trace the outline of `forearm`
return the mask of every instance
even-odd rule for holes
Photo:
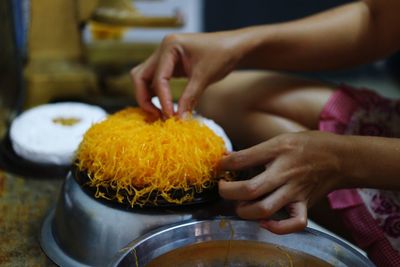
[[[333,69],[365,63],[393,53],[397,49],[399,44],[398,39],[394,40],[393,36],[399,32],[393,32],[388,28],[397,28],[389,24],[399,22],[396,15],[388,9],[396,7],[400,8],[399,4],[389,0],[383,5],[379,0],[377,5],[370,4],[366,1],[361,1],[349,4],[309,17],[299,20],[285,23],[252,27],[238,30],[237,50],[242,56],[240,65],[244,67],[284,70],[312,70]]]
[[[390,189],[391,190],[400,189],[400,139],[396,138],[371,137],[359,136],[341,136],[342,142],[336,147],[340,150],[341,166],[341,170],[343,177],[344,186],[355,187]]]

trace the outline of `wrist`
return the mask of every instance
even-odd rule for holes
[[[344,182],[344,187],[360,187],[367,188],[396,189],[400,189],[400,180],[398,179],[400,171],[399,159],[400,153],[400,140],[395,138],[374,137],[366,136],[339,136],[343,140],[341,143],[341,170],[343,174]]]
[[[357,148],[358,145],[356,141],[352,136],[347,136],[337,135],[338,141],[335,145],[336,149],[336,154],[339,160],[339,167],[340,165],[339,173],[340,174],[338,188],[351,188],[360,186],[360,181],[364,175],[363,170],[360,166],[360,162],[357,153],[358,149]]]
[[[266,48],[272,39],[273,26],[268,25],[266,26],[256,26],[238,29],[233,31],[233,36],[234,51],[238,56],[238,66],[242,68],[253,68],[259,65],[260,56],[265,57],[265,53],[268,52]],[[261,49],[263,50],[261,54],[259,53]]]

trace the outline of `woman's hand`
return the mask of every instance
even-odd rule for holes
[[[237,200],[239,204],[236,211],[239,216],[246,219],[262,219],[262,226],[275,233],[282,234],[303,230],[307,224],[307,208],[332,190],[344,186],[344,178],[342,174],[342,150],[352,147],[346,147],[347,142],[343,142],[343,136],[320,132],[302,132],[281,135],[260,144],[244,150],[232,153],[221,160],[220,168],[226,170],[240,170],[257,166],[265,165],[265,171],[248,180],[230,182],[221,180],[219,184],[219,192],[224,199]],[[287,208],[290,218],[278,221],[269,220],[268,218],[282,208]]]
[[[172,98],[169,86],[169,80],[173,77],[188,77],[188,83],[179,101],[178,114],[180,115],[191,110],[195,104],[199,96],[208,85],[221,79],[227,75],[236,65],[240,57],[240,51],[236,48],[238,35],[231,32],[219,32],[217,33],[181,34],[176,34],[167,36],[155,53],[142,64],[132,69],[131,74],[136,91],[135,92],[138,103],[143,109],[154,114],[160,115],[160,111],[151,103],[151,99],[154,95],[159,97],[164,115],[168,116],[172,116],[174,112],[173,107]]]

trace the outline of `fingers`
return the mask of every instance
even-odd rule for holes
[[[172,96],[170,91],[169,80],[173,77],[176,66],[180,59],[180,54],[177,46],[167,46],[161,50],[157,50],[146,62],[135,68],[131,71],[131,75],[135,88],[136,99],[139,105],[146,111],[156,115],[160,116],[160,110],[157,109],[151,101],[151,98],[155,95],[157,95],[161,104],[163,114],[168,118],[174,114]]]
[[[138,90],[136,93],[136,98],[138,102],[139,106],[143,108],[143,110],[149,113],[153,116],[157,118],[161,117],[161,112],[151,101],[152,95],[147,91],[149,90],[145,89],[143,90]]]
[[[157,68],[155,72],[153,81],[153,85],[158,96],[159,97],[163,112],[167,117],[173,116],[174,115],[172,95],[171,95],[169,83],[170,79],[173,77],[176,66],[180,60],[180,53],[178,50],[179,48],[175,46],[171,46],[165,48],[162,54],[160,55]]]
[[[160,112],[158,108],[154,106],[154,105],[151,101],[153,94],[151,89],[150,91],[150,82],[154,72],[153,68],[154,60],[154,55],[148,59],[145,63],[131,70],[130,74],[134,85],[135,91],[136,101],[138,102],[139,106],[143,108],[147,112],[153,115],[158,117],[160,116]]]
[[[275,172],[270,172],[270,170],[263,172],[256,176],[248,180],[238,181],[231,181],[219,180],[219,193],[224,199],[235,200],[252,200],[257,199],[266,194],[271,192],[284,183],[285,181],[281,179],[278,175],[272,177],[268,174]]]
[[[256,219],[264,219],[269,217],[288,204],[294,200],[291,195],[287,193],[292,191],[290,191],[287,185],[286,185],[279,188],[275,191],[263,198],[255,201],[248,201],[240,203],[236,211],[241,218],[253,220]]]
[[[292,194],[288,194],[290,191],[288,186],[282,186],[271,194],[261,200],[252,202],[243,202],[237,207],[236,212],[238,216],[245,219],[254,220],[269,218],[285,206],[289,214],[290,218],[277,221],[271,220],[264,220],[261,222],[261,226],[277,234],[285,234],[302,230],[307,226],[307,208],[306,201],[298,201],[292,198]]]
[[[192,47],[196,42],[190,38],[186,38],[187,35],[176,34],[172,34],[165,37],[160,47],[146,63],[142,66],[140,71],[133,72],[132,75],[137,91],[136,95],[140,106],[153,113],[156,111],[156,107],[151,103],[151,97],[157,95],[160,101],[164,117],[169,117],[174,115],[174,106],[169,84],[171,78],[177,75],[185,76],[190,79],[185,89],[179,101],[178,108],[178,115],[183,118],[185,113],[191,111],[195,105],[198,97],[205,87],[204,82],[206,79],[205,71],[194,58],[200,58],[204,61],[204,57],[199,56],[200,52]],[[154,90],[154,94],[150,93],[149,83]]]
[[[179,100],[178,107],[178,115],[182,117],[184,113],[189,112],[193,109],[196,104],[198,98],[201,93],[204,89],[204,87],[198,78],[194,75],[189,81]]]
[[[288,207],[290,210],[289,212],[291,217],[287,219],[277,221],[271,220],[265,220],[261,221],[261,227],[265,228],[270,231],[277,234],[286,234],[304,230],[307,225],[307,206],[305,202],[297,202],[293,203]]]
[[[265,165],[273,159],[276,155],[276,146],[274,146],[274,139],[270,139],[270,140],[246,149],[237,152],[233,152],[222,158],[222,159],[219,163],[219,168],[222,170],[240,170],[261,165]]]

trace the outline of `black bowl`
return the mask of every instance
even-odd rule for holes
[[[12,146],[9,134],[6,134],[2,141],[0,143],[0,167],[5,171],[26,177],[39,178],[64,178],[70,169],[71,165],[44,164],[42,164],[27,160],[23,158],[16,154]]]
[[[112,188],[99,187],[99,191],[105,195],[109,199],[101,198],[96,198],[100,201],[107,204],[124,208],[138,208],[155,209],[162,208],[160,209],[171,208],[187,208],[196,205],[202,205],[219,200],[217,183],[207,188],[203,188],[201,192],[198,192],[193,186],[187,190],[172,190],[169,192],[169,196],[174,199],[180,199],[188,194],[193,194],[193,198],[191,201],[187,201],[180,204],[172,203],[167,200],[156,190],[148,194],[141,197],[140,200],[146,200],[144,205],[137,204],[132,206],[127,200],[129,196],[128,192],[120,189],[119,194],[125,197],[122,202],[118,202],[115,198],[115,192]],[[73,176],[84,191],[92,197],[95,195],[97,189],[89,185],[90,181],[87,172],[79,170],[75,163],[72,169]]]

